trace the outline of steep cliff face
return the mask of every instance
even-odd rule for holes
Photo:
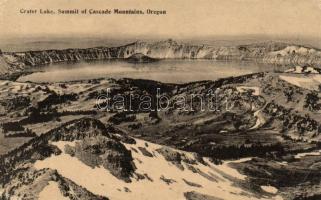
[[[277,64],[283,64],[287,65],[288,64],[309,65],[314,65],[320,67],[321,65],[321,51],[316,49],[297,46],[292,45],[284,48],[278,51],[274,51],[270,52],[263,58],[263,62]]]
[[[143,54],[152,58],[165,59],[204,59],[227,60],[253,60],[266,63],[281,65],[310,65],[321,66],[321,51],[315,49],[282,43],[274,42],[259,43],[255,44],[236,46],[226,46],[216,47],[205,45],[180,44],[172,40],[167,40],[153,43],[141,42],[140,41],[123,46],[117,47],[99,47],[84,49],[47,50],[43,51],[13,52],[4,52],[0,57],[0,73],[13,72],[20,71],[28,67],[43,65],[53,63],[83,61],[113,59],[120,59],[127,58],[136,54]]]
[[[216,46],[200,45],[180,44],[172,40],[162,41],[153,43],[137,42],[121,47],[112,49],[117,52],[113,54],[119,58],[126,58],[138,53],[146,55],[153,58],[166,59],[204,59],[227,60],[253,60],[266,63],[284,65],[295,65],[299,64],[304,65],[312,65],[321,66],[321,51],[311,48],[294,45],[278,42],[269,42],[235,46]]]
[[[9,55],[5,55],[5,56],[0,54],[0,74],[4,74],[10,72],[15,72],[20,71],[26,67],[23,65],[19,65],[19,63],[15,63],[11,62],[11,58],[13,58]]]

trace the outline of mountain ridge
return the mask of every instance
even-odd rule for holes
[[[301,45],[295,45],[279,42],[267,42],[233,46],[230,47],[222,46],[217,47],[203,44],[199,45],[180,43],[173,40],[166,40],[157,42],[148,42],[138,41],[121,46],[115,47],[99,47],[80,49],[49,50],[39,51],[13,52],[2,52],[1,58],[8,67],[1,71],[2,74],[7,73],[21,72],[33,67],[38,66],[62,62],[73,62],[118,59],[125,59],[130,57],[135,54],[142,54],[151,58],[158,59],[202,59],[225,60],[246,60],[276,65],[305,65],[321,67],[321,51],[315,48],[305,47]]]

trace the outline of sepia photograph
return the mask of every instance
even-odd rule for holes
[[[93,0],[89,1],[83,0],[0,0],[0,200],[321,200],[321,0]]]

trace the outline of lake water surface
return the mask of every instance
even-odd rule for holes
[[[237,76],[252,73],[266,71],[273,71],[277,67],[251,62],[240,62],[205,60],[162,60],[158,62],[150,63],[133,64],[118,60],[113,60],[111,61],[79,62],[80,63],[61,63],[38,67],[34,69],[36,72],[19,78],[18,81],[47,82],[57,82],[77,80],[100,78],[106,77],[107,78],[134,78],[155,80],[170,83],[184,83],[193,81],[210,80],[232,76]]]

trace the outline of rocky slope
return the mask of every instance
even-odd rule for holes
[[[51,191],[61,199],[100,199],[104,198],[117,199],[153,199],[157,197],[164,199],[281,199],[299,199],[307,195],[311,199],[319,197],[320,157],[321,110],[320,91],[318,87],[319,82],[296,81],[298,78],[306,80],[319,80],[320,75],[313,68],[295,69],[282,73],[258,73],[220,79],[215,81],[204,81],[181,84],[169,84],[147,80],[125,79],[104,79],[86,80],[58,83],[40,83],[5,81],[0,81],[0,115],[1,139],[0,148],[4,149],[0,159],[0,178],[2,198],[21,199],[25,196],[32,200],[43,197]],[[112,107],[107,111],[105,98],[98,99],[107,95],[111,98],[110,105],[120,100],[115,97],[121,94],[125,99],[122,108]],[[151,96],[150,110],[139,109],[141,105],[138,98],[144,95]],[[156,101],[157,94],[168,97],[167,109],[156,110],[160,106],[165,107],[167,103],[162,101]],[[180,109],[180,97],[186,98],[184,109]],[[297,153],[313,152],[313,156],[301,157]],[[292,172],[294,185],[286,181]],[[130,94],[139,97],[129,102]],[[214,104],[211,103],[211,93],[215,94]],[[241,174],[233,169],[232,165],[240,170]],[[11,144],[12,139],[22,140]],[[215,109],[207,109],[211,104]],[[313,177],[308,173],[311,168]],[[78,174],[86,174],[85,178]],[[191,95],[197,95],[193,100]],[[307,179],[301,180],[302,175]],[[237,159],[232,162],[228,159]],[[106,88],[110,89],[107,94]]]
[[[230,167],[229,162],[219,165],[213,164],[209,159],[201,157],[194,153],[190,153],[132,138],[130,140],[119,130],[111,126],[105,127],[100,121],[88,118],[84,118],[67,123],[40,136],[33,139],[14,151],[0,157],[1,167],[0,192],[3,199],[61,199],[98,200],[109,199],[195,199],[195,196],[203,196],[203,199],[215,199],[218,193],[226,199],[280,199],[279,194],[266,192],[254,185],[248,186],[246,178]]]
[[[47,50],[43,51],[13,52],[4,52],[0,57],[0,63],[8,63],[2,66],[1,73],[10,73],[24,70],[29,67],[38,66],[52,63],[67,62],[86,61],[110,59],[121,59],[128,58],[136,54],[142,54],[149,57],[157,59],[204,59],[227,60],[253,60],[253,61],[279,65],[312,65],[321,67],[321,53],[319,50],[307,47],[276,42],[270,42],[246,45],[234,46],[224,46],[220,47],[204,45],[180,44],[172,40],[168,40],[152,43],[140,42],[140,41],[123,46],[117,47],[99,47],[84,49]]]
[[[158,82],[145,80],[123,79],[118,80],[104,79],[45,84],[27,83],[20,83],[9,81],[1,81],[0,86],[0,110],[1,128],[6,140],[22,137],[29,138],[35,135],[39,135],[68,121],[84,116],[92,116],[106,122],[115,124],[132,135],[155,143],[167,145],[184,150],[198,152],[204,156],[226,158],[236,158],[255,155],[259,152],[261,156],[269,155],[273,151],[283,152],[292,151],[295,145],[301,148],[301,144],[306,147],[315,148],[315,144],[304,143],[304,141],[318,142],[320,135],[320,111],[321,105],[318,88],[309,85],[309,89],[297,86],[281,78],[286,75],[291,78],[290,73],[259,73],[236,77],[226,78],[215,81],[206,81],[183,84],[166,84]],[[97,102],[97,98],[108,96],[115,99],[120,93],[125,100],[119,110],[115,107],[107,110],[104,100]],[[141,101],[136,98],[129,102],[131,94],[140,97],[147,94],[151,97],[150,110],[141,109]],[[159,88],[160,94],[168,97],[168,103],[157,102],[157,92]],[[184,108],[180,109],[180,98],[184,98]],[[317,75],[294,75],[307,78]],[[214,100],[209,96],[209,92],[215,94]],[[109,106],[118,100],[114,99],[109,102]],[[168,108],[154,111],[161,106]],[[106,87],[110,89],[107,95]],[[296,142],[287,139],[300,140]],[[221,154],[222,150],[228,153]]]

